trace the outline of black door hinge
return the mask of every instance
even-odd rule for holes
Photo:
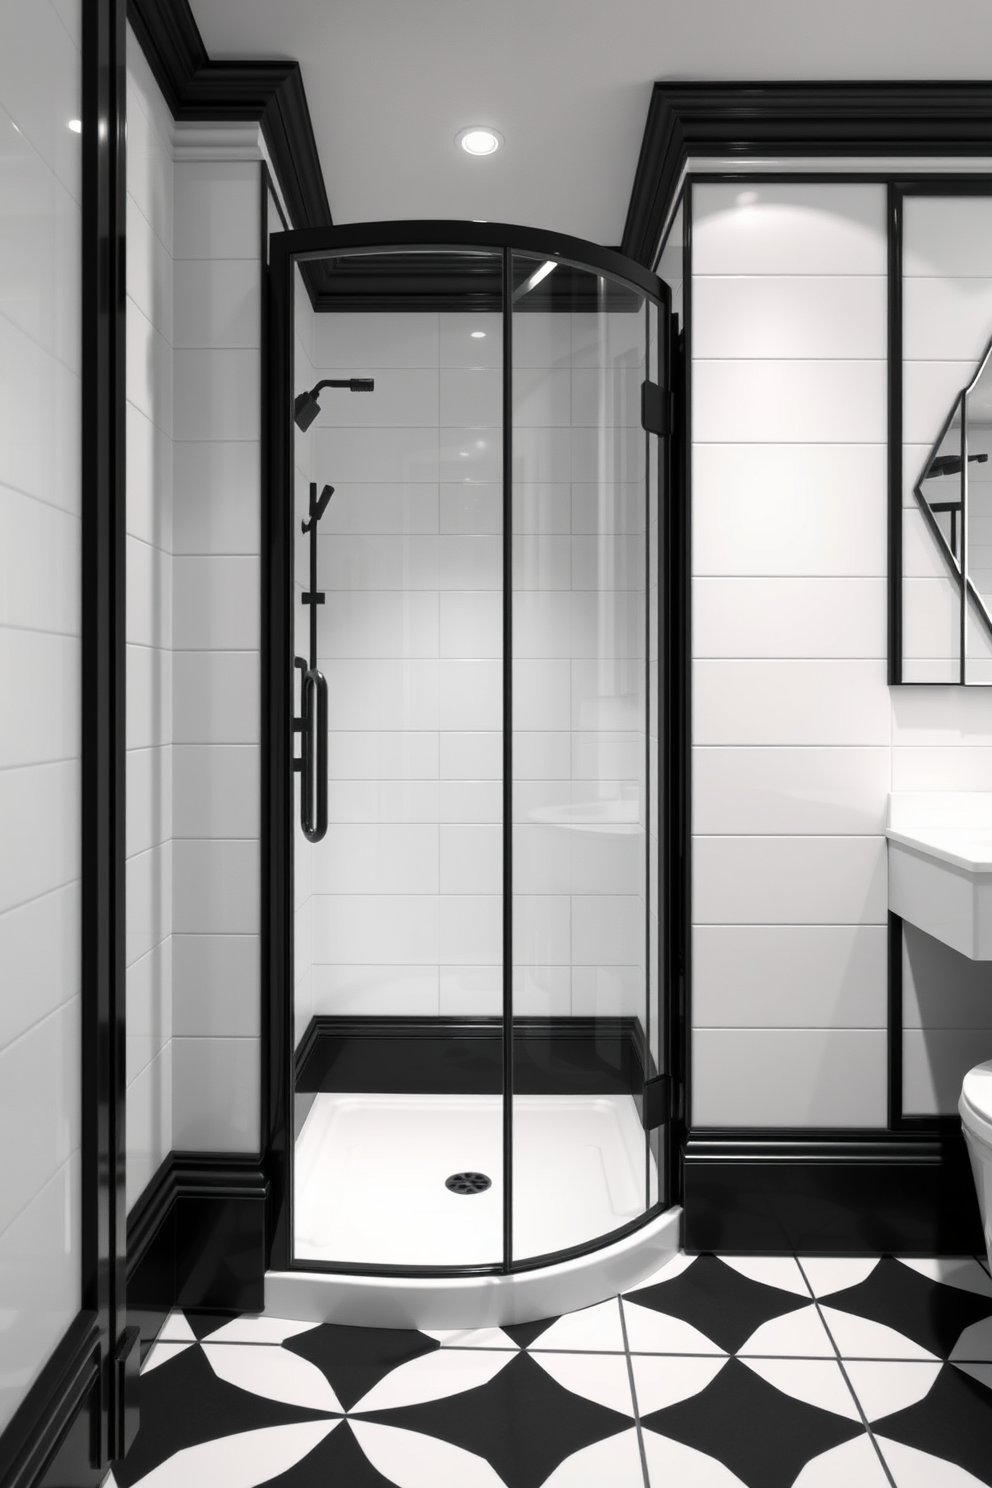
[[[644,1130],[649,1131],[665,1124],[672,1118],[672,1082],[669,1074],[663,1074],[645,1081],[642,1088],[641,1117]]]
[[[651,381],[643,381],[641,385],[641,421],[643,430],[663,437],[671,432],[671,415],[669,390]]]

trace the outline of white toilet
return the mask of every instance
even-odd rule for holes
[[[992,1266],[992,1060],[975,1066],[964,1078],[958,1107],[968,1148],[980,1209],[987,1254]]]

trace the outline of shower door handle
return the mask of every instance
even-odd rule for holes
[[[323,839],[327,829],[328,748],[328,708],[326,679],[320,671],[297,658],[296,665],[301,669],[301,716],[297,723],[302,742],[301,757],[293,763],[301,774],[301,830],[312,844]]]

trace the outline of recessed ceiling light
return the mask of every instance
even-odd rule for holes
[[[82,123],[80,119],[70,119],[68,122],[68,127],[70,131],[77,134],[81,134],[82,130]]]
[[[477,331],[470,332],[472,339],[482,339],[486,337],[486,333],[483,331]]]
[[[491,154],[498,150],[503,141],[502,136],[490,128],[482,126],[472,126],[459,132],[455,140],[469,154],[482,156]]]

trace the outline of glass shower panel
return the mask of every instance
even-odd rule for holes
[[[316,666],[327,682],[327,829],[312,843],[294,822],[298,926],[296,946],[295,1258],[309,1265],[434,1268],[500,1264],[503,1252],[502,1071],[502,254],[475,251],[348,254],[306,265],[314,300],[297,277],[296,399],[312,389],[319,408],[307,430],[296,427],[296,651],[308,663],[310,596],[317,598]],[[316,584],[311,581],[309,523],[328,485],[334,489],[317,521]],[[354,395],[349,387],[317,387],[357,379],[374,386]]]
[[[513,533],[512,548],[513,967],[512,1250],[516,1262],[589,1243],[639,1218],[658,1191],[639,1107],[648,1054],[648,696],[647,611],[649,577],[646,442],[639,411],[648,350],[648,324],[643,297],[613,281],[570,265],[513,254],[512,358]]]

